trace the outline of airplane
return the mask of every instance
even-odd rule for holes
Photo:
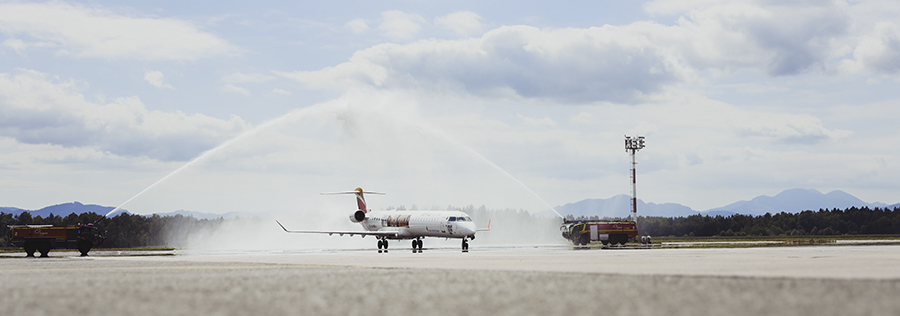
[[[366,192],[361,188],[357,188],[353,191],[332,193],[322,193],[323,195],[340,194],[352,194],[356,196],[358,209],[349,217],[351,222],[363,225],[364,231],[329,231],[289,230],[276,220],[284,231],[290,233],[307,233],[348,235],[375,236],[378,241],[377,245],[379,252],[387,250],[389,245],[388,240],[393,239],[399,240],[406,239],[412,239],[412,247],[414,251],[422,252],[424,237],[451,238],[460,238],[463,252],[468,252],[468,240],[474,240],[477,231],[490,231],[490,219],[487,228],[477,229],[475,224],[466,213],[459,211],[429,211],[417,210],[373,211],[368,209],[365,201],[364,194],[375,194],[384,195],[384,193],[374,192]]]

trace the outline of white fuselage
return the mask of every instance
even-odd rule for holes
[[[476,227],[470,216],[460,211],[371,211],[366,214],[366,219],[359,223],[368,231],[397,231],[399,239],[409,239],[421,237],[474,238]]]

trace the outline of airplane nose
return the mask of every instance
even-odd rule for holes
[[[476,230],[474,226],[475,225],[470,225],[467,223],[464,225],[460,225],[460,233],[463,235],[467,236],[472,235],[474,234]]]

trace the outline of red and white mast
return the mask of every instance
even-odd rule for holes
[[[630,152],[632,166],[631,170],[632,188],[632,221],[637,221],[637,208],[636,185],[636,163],[635,156],[636,152],[645,147],[644,142],[644,137],[642,136],[631,137],[626,135],[625,138],[625,146],[626,152]]]

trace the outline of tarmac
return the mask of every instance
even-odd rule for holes
[[[474,247],[467,254],[451,248],[426,248],[423,254],[400,248],[383,254],[372,250],[233,252],[178,251],[148,256],[135,253],[92,251],[90,257],[77,257],[75,252],[51,252],[51,258],[23,258],[21,253],[0,255],[0,303],[6,315],[900,315],[900,245],[674,249],[604,249],[574,250],[570,247]]]

